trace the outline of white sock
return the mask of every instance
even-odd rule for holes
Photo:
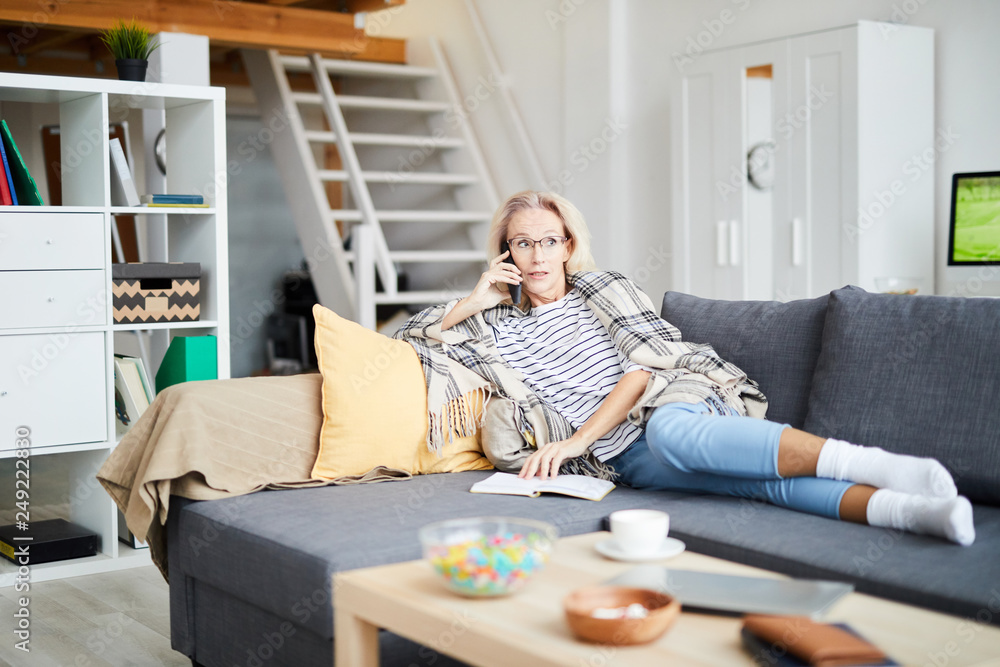
[[[951,499],[957,497],[957,490],[951,475],[943,465],[934,459],[890,453],[880,448],[859,446],[840,440],[828,439],[820,450],[815,476],[869,485],[882,489],[888,489],[925,496]]]
[[[872,496],[868,503],[866,512],[869,525],[907,530],[907,531],[941,537],[965,546],[971,545],[975,539],[972,505],[964,496],[949,499],[933,498],[885,489],[879,489]]]

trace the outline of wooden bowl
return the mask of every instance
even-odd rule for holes
[[[578,638],[593,642],[617,645],[644,644],[657,639],[670,627],[681,612],[681,603],[670,595],[647,589],[613,586],[594,586],[573,591],[564,600],[564,608],[570,629]],[[597,608],[626,608],[633,603],[639,603],[649,611],[645,618],[596,618],[591,613]]]

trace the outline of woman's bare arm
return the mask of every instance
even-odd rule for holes
[[[624,421],[629,411],[635,404],[645,389],[650,372],[642,370],[635,370],[623,375],[593,415],[568,439],[548,444],[532,454],[525,462],[519,474],[520,478],[529,478],[537,475],[543,479],[557,476],[560,465],[566,460],[585,454],[589,446]]]

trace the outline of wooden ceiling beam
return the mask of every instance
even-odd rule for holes
[[[50,49],[61,47],[81,39],[82,35],[77,32],[59,31],[61,32],[48,33],[33,40],[26,46],[18,50],[19,54],[29,55]]]
[[[376,11],[390,8],[394,6],[403,5],[406,0],[346,0],[346,6],[348,11],[353,13],[368,12]]]
[[[366,37],[363,30],[355,28],[352,14],[229,0],[76,0],[70,2],[50,2],[39,4],[38,0],[4,0],[0,6],[0,23],[21,24],[21,31],[9,31],[14,40],[11,44],[14,54],[19,53],[18,47],[27,47],[39,29],[59,28],[89,32],[104,30],[121,18],[134,18],[143,23],[154,33],[164,31],[207,35],[213,44],[233,47],[286,49],[352,57],[356,57],[367,49],[372,38]]]

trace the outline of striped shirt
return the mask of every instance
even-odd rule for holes
[[[513,368],[523,375],[525,383],[541,398],[577,428],[593,415],[624,373],[637,369],[652,370],[630,361],[616,349],[608,332],[577,290],[573,288],[563,299],[531,309],[527,317],[503,319],[492,326],[500,356]],[[641,435],[642,429],[626,420],[591,445],[590,449],[600,461],[608,460],[621,452]]]

